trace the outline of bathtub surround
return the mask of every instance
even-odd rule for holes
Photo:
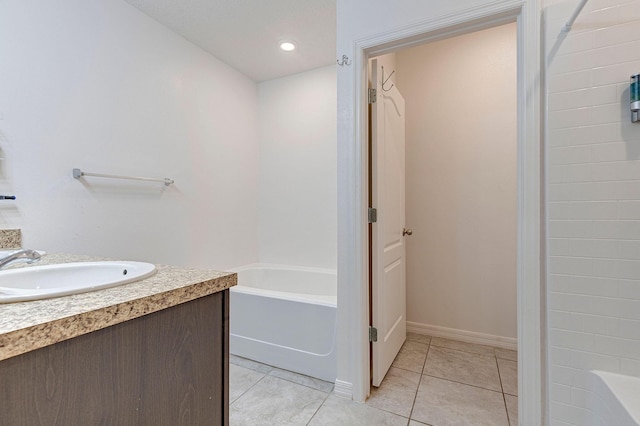
[[[515,349],[517,344],[516,255],[517,225],[517,114],[516,23],[511,23],[398,51],[395,80],[406,102],[406,226],[413,230],[413,235],[407,239],[407,328],[432,335],[437,334]]]
[[[612,0],[589,1],[568,34],[562,32],[562,26],[579,2],[573,1],[548,1],[545,8],[548,114],[547,142],[548,146],[549,281],[548,286],[550,424],[567,425],[588,425],[598,414],[590,370],[596,370],[640,377],[640,217],[640,127],[629,120],[629,76],[640,72],[640,1]]]
[[[337,219],[336,194],[337,190],[336,171],[336,70],[335,64],[298,74],[265,82],[258,83],[258,130],[260,148],[259,203],[259,262],[263,263],[336,269],[336,223]]]

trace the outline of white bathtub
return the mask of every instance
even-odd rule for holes
[[[331,382],[335,382],[337,365],[335,347],[336,323],[336,299],[337,283],[335,271],[322,269],[291,267],[279,265],[255,264],[239,268],[234,271],[238,273],[238,286],[231,288],[230,309],[230,352],[236,355]]]
[[[590,419],[593,426],[636,426],[640,425],[640,378],[636,377],[594,370],[590,372],[589,389],[591,393],[590,408],[592,415]]]

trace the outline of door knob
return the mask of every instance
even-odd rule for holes
[[[407,235],[411,236],[413,232],[412,230],[407,228],[403,228],[403,236]]]

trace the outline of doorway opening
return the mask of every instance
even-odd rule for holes
[[[409,329],[413,331],[516,350],[516,230],[517,154],[516,31],[515,22],[394,52],[371,60],[371,73],[378,86],[377,101],[370,101],[371,117],[378,127],[370,130],[370,141],[375,140],[376,150],[370,149],[369,206],[377,209],[380,219],[369,227],[388,240],[370,263],[387,263],[372,269],[372,278],[379,278],[381,286],[386,282],[375,274],[390,274],[395,266],[407,271]],[[386,340],[391,327],[404,319],[403,309],[396,307],[396,313],[386,318],[380,314],[377,319]],[[400,285],[381,298],[388,299],[404,291]],[[407,247],[406,252],[390,256],[390,250]],[[395,120],[401,120],[400,130],[392,129]],[[406,274],[401,270],[395,277],[402,280]],[[396,118],[400,107],[403,113]]]
[[[391,377],[384,383],[402,381],[418,395],[409,392],[404,403],[413,403],[417,412],[436,387],[445,384],[456,387],[455,392],[481,392],[497,405],[496,417],[487,421],[499,423],[508,416],[506,408],[517,404],[516,370],[517,326],[516,304],[517,190],[517,41],[516,23],[512,22],[396,51],[370,59],[369,140],[369,207],[376,209],[378,220],[370,225],[370,324],[377,333],[377,340],[371,343],[371,382],[374,387],[372,404],[379,404],[392,396],[382,381],[387,374]],[[442,380],[422,380],[422,373]],[[509,417],[513,421],[516,414],[510,409]],[[406,331],[413,332],[405,343]],[[469,404],[460,410],[473,410]]]
[[[518,58],[517,93],[518,134],[517,143],[517,192],[518,196],[517,213],[517,285],[519,393],[527,396],[519,400],[519,414],[524,423],[538,424],[542,422],[545,371],[543,354],[542,275],[543,269],[541,239],[542,228],[541,195],[540,92],[539,15],[535,2],[506,1],[491,8],[480,8],[458,14],[448,15],[405,28],[375,34],[355,41],[353,63],[354,74],[344,78],[345,83],[354,85],[353,106],[356,120],[353,127],[356,145],[354,150],[345,146],[344,176],[354,176],[344,194],[343,212],[349,215],[345,222],[354,223],[353,233],[347,233],[340,243],[344,249],[344,258],[339,267],[339,283],[355,282],[361,285],[339,287],[339,297],[352,301],[347,310],[342,310],[343,323],[348,326],[342,336],[347,339],[349,335],[357,338],[344,348],[344,368],[352,368],[352,382],[336,380],[336,393],[363,401],[369,393],[371,373],[369,367],[369,329],[367,207],[368,186],[367,159],[367,59],[400,49],[517,21],[517,52]],[[352,252],[345,244],[352,244],[346,237],[351,235],[357,240]]]

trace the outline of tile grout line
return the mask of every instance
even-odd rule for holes
[[[496,347],[486,346],[491,350],[491,354],[487,354],[482,352],[470,350],[466,348],[453,348],[434,344],[432,340],[427,345],[427,351],[420,375],[418,388],[422,381],[423,376],[427,376],[432,377],[452,383],[456,383],[464,386],[468,386],[483,390],[502,394],[504,407],[508,422],[511,424],[511,422],[506,404],[506,395],[511,395],[504,392],[503,381],[501,375],[499,364],[499,359],[508,362],[514,361],[508,356],[498,355],[496,352]],[[473,356],[486,357],[492,357],[494,361],[500,384],[499,389],[493,389],[458,381],[452,380],[444,377],[440,377],[425,373],[426,365],[428,354],[433,347],[439,349],[450,350],[456,352],[465,353]],[[417,389],[416,391],[410,415],[410,421],[417,421],[412,418],[417,398]],[[412,373],[416,373],[416,371],[398,366],[393,367]],[[424,343],[422,341],[407,339],[408,342]]]
[[[259,371],[255,370],[251,368],[245,367],[235,364],[234,365],[253,371],[257,373],[262,374],[262,377],[247,389],[232,402],[229,403],[229,408],[237,401],[254,387],[268,376],[274,379],[278,380],[282,380],[292,384],[304,387],[320,392],[325,393],[325,396],[322,402],[314,412],[305,425],[308,425],[318,412],[325,403],[333,391],[327,392],[299,383],[276,376],[271,375],[271,372],[275,371],[278,367],[269,366],[265,364],[254,361],[254,362],[263,366],[271,367],[271,370],[267,373],[263,373]],[[283,371],[289,371],[285,370],[279,369]]]
[[[486,353],[474,352],[462,349],[454,348],[444,346],[432,345],[437,348],[467,353],[470,354],[483,356],[488,357],[496,357],[495,352],[493,354],[489,355],[485,354]]]
[[[421,370],[417,388],[416,389],[414,396],[412,406],[409,415],[409,419],[408,424],[412,421],[413,412],[417,398],[417,394],[422,380],[424,369],[426,365],[428,357],[428,354],[431,348],[431,341],[430,339],[428,347],[427,345],[427,351],[425,355],[425,359]]]
[[[299,385],[310,389],[319,391],[325,393],[329,393],[333,392],[333,388],[327,392],[321,389],[301,383],[295,381],[287,378],[277,376],[272,374],[273,372],[278,370],[296,375],[300,377],[307,378],[319,381],[330,384],[329,382],[325,382],[322,380],[307,376],[277,367],[251,360],[249,360],[253,362],[270,368],[269,373],[264,373],[255,369],[237,364],[233,364],[239,367],[244,368],[256,372],[265,376],[269,376],[274,378],[283,380],[293,384]],[[264,378],[263,376],[256,384]]]
[[[300,383],[290,379],[270,374],[277,370],[286,372],[291,373],[300,377],[307,378],[314,380],[322,381],[321,379],[317,379],[312,377],[303,375],[287,370],[281,369],[277,367],[273,367],[273,368],[270,372],[265,375],[267,375],[274,378],[283,380],[293,384],[299,385],[307,388],[329,394],[333,392],[333,388],[327,392],[323,390],[316,387],[310,386],[303,383]],[[329,383],[328,381],[324,383]]]
[[[478,386],[460,382],[440,377],[430,375],[423,372],[426,367],[426,357],[419,384],[422,380],[422,376],[426,376],[433,377],[451,382],[473,387],[501,394],[503,399],[503,403],[508,423],[511,426],[511,421],[507,407],[506,399],[506,395],[504,391],[498,360],[504,358],[498,356],[495,352],[495,348],[492,347],[493,353],[492,355],[487,355],[475,352],[438,346],[430,344],[428,351],[434,346],[437,348],[442,348],[467,353],[473,355],[488,356],[486,357],[493,356],[500,383],[500,390],[489,389]],[[413,415],[413,411],[417,397],[417,391],[414,400],[414,404],[412,408],[411,415]],[[505,357],[504,360],[511,361]]]
[[[256,364],[258,364],[261,366],[266,366],[271,368],[270,372],[264,373],[259,371],[255,369],[236,364],[235,365],[253,371],[257,373],[262,374],[262,377],[247,389],[232,402],[228,405],[230,407],[243,396],[259,383],[264,380],[268,376],[277,379],[285,381],[292,384],[305,387],[316,391],[325,393],[326,394],[322,402],[314,412],[305,425],[309,425],[309,424],[318,412],[324,405],[332,393],[333,389],[328,392],[323,391],[319,389],[289,380],[285,378],[280,377],[270,374],[275,371],[278,370],[289,372],[289,370],[279,369],[278,367],[270,366],[266,364],[251,360]],[[305,377],[309,376],[299,375]],[[299,373],[290,372],[295,374]]]
[[[263,376],[248,388],[237,397],[234,401],[229,403],[229,409],[230,409],[232,405],[245,395],[248,392],[265,378],[268,374],[261,373],[257,371],[253,370],[252,371],[260,373],[258,374],[263,374]]]
[[[489,389],[481,386],[471,384],[442,377],[436,376],[429,374],[421,374],[422,376],[426,376],[449,382],[458,384],[488,391],[496,393],[503,393],[502,391],[493,389]]]
[[[311,422],[315,416],[324,405],[328,399],[331,394],[331,393],[332,392],[328,393],[322,402],[315,411],[306,424],[306,426],[308,426]]]
[[[502,389],[502,383],[500,383],[500,390],[492,389],[485,387],[464,382],[458,381],[443,377],[437,376],[430,374],[424,373],[424,368],[426,365],[426,360],[423,366],[422,372],[419,372],[395,365],[391,365],[395,368],[400,369],[407,372],[416,373],[443,380],[459,384],[473,387],[498,393],[504,393]],[[427,344],[428,348],[428,352],[432,346],[439,349],[444,349],[479,356],[490,358],[493,357],[497,364],[497,359],[502,359],[508,361],[513,361],[506,358],[498,357],[495,354],[491,355],[487,355],[482,353],[450,348],[442,346]],[[422,341],[417,343],[423,343]],[[499,375],[500,382],[501,380]]]
[[[507,405],[506,398],[503,385],[498,361],[498,357],[496,355],[495,361],[496,359],[496,365],[498,372],[498,374],[502,391],[502,395],[503,399],[504,407],[506,413],[508,424],[511,425],[511,421],[508,408]]]
[[[374,410],[393,415],[395,417],[403,418],[407,420],[407,421],[411,420],[410,418],[406,416],[393,411],[391,411],[388,409],[378,407],[369,405],[366,401],[363,404],[369,409]]]
[[[437,348],[460,352],[472,355],[478,356],[489,357],[493,357],[497,367],[500,383],[500,390],[491,389],[477,385],[467,383],[450,379],[449,378],[441,377],[430,374],[424,373],[424,365],[421,375],[425,375],[431,377],[450,382],[485,390],[504,394],[502,386],[502,383],[499,372],[499,368],[497,364],[497,357],[495,353],[495,347],[488,347],[492,349],[493,353],[492,355],[486,355],[481,353],[475,352],[471,352],[466,350],[458,349],[435,345],[433,345]],[[429,346],[429,350],[430,349],[432,345]],[[426,360],[425,365],[426,367]]]

